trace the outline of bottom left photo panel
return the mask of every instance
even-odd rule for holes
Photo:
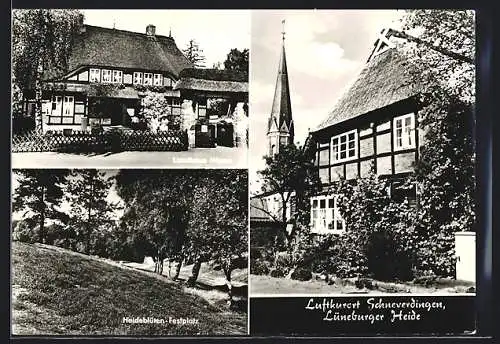
[[[14,169],[12,173],[11,280],[11,333],[15,336],[229,336],[248,335],[248,170],[208,169]]]

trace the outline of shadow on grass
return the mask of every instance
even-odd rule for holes
[[[21,329],[35,329],[30,334],[49,335],[53,334],[76,335],[133,335],[148,336],[171,335],[245,335],[247,323],[246,315],[233,311],[223,311],[201,297],[185,292],[182,284],[172,283],[165,283],[164,278],[154,278],[139,271],[117,267],[81,254],[71,254],[61,249],[49,249],[39,246],[12,242],[12,284],[17,286],[18,294],[13,302],[13,326],[21,330],[16,335],[29,334]],[[137,318],[148,319],[199,319],[196,323],[177,326],[161,323],[126,323],[123,318]]]

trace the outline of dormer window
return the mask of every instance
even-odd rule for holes
[[[144,73],[144,83],[142,84],[147,85],[152,85],[153,75],[152,73]]]
[[[111,70],[107,70],[103,69],[102,72],[102,74],[101,81],[104,82],[110,83],[111,82],[112,72]]]
[[[154,76],[153,85],[158,86],[162,86],[162,75],[160,74],[154,74]]]
[[[141,72],[134,72],[133,77],[133,84],[140,84],[138,85],[142,84],[143,77],[143,73]]]
[[[123,75],[122,71],[114,70],[113,73],[113,83],[122,83],[122,79]]]
[[[91,68],[90,71],[90,82],[100,82],[101,76],[101,74],[100,69],[95,69]]]

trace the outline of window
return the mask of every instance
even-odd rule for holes
[[[102,73],[101,81],[104,82],[111,82],[111,70],[104,70],[103,68]]]
[[[49,124],[74,124],[74,104],[75,106],[74,96],[70,95],[63,96],[52,96],[52,108],[50,114],[49,120]]]
[[[92,69],[91,67],[90,72],[90,82],[100,82],[100,70],[98,69]]]
[[[63,109],[63,116],[66,117],[73,117],[74,107],[74,97],[72,96],[64,96]]]
[[[133,77],[133,84],[142,84],[142,72],[134,72]]]
[[[162,86],[162,75],[160,74],[154,74],[154,80],[153,85],[158,86]]]
[[[147,85],[152,85],[152,81],[153,75],[152,73],[144,73],[144,83],[142,84]]]
[[[332,163],[350,160],[357,158],[357,144],[358,146],[357,137],[357,130],[352,130],[352,131],[339,135],[332,137],[331,142],[332,146],[332,152],[331,156],[332,160]]]
[[[288,138],[286,137],[281,136],[280,139],[280,145],[282,146],[286,146],[288,143]]]
[[[394,133],[393,131],[394,139],[394,148],[397,150],[406,149],[415,147],[415,129],[414,114],[410,113],[405,115],[394,118]]]
[[[311,232],[320,234],[339,233],[345,231],[346,227],[345,221],[342,217],[338,208],[337,203],[339,199],[339,195],[319,195],[311,198]]]
[[[62,96],[53,96],[52,99],[52,108],[51,115],[54,116],[60,116],[60,115],[62,111]]]
[[[113,73],[113,83],[122,83],[122,79],[123,75],[122,71],[114,70]]]

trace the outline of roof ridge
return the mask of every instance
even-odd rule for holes
[[[353,114],[346,117],[346,107],[349,102],[352,103],[354,102],[346,100],[349,95],[360,92],[359,81],[364,78],[372,76],[374,74],[369,72],[374,68],[385,68],[384,63],[400,63],[402,62],[410,64],[417,68],[419,67],[415,64],[400,50],[402,47],[396,44],[395,47],[389,49],[378,54],[364,64],[363,68],[357,74],[346,86],[323,121],[310,132],[317,132],[331,126],[345,121],[361,115],[362,113]],[[358,104],[349,106],[359,107],[356,111],[358,111],[362,108],[367,109],[366,105],[362,107]],[[396,96],[393,93],[385,95],[389,98]],[[400,73],[404,74],[408,71],[405,70]],[[367,112],[373,111],[373,109]],[[383,104],[378,104],[379,106]],[[354,109],[349,110],[353,111]]]
[[[99,26],[87,24],[84,24],[85,27],[87,27],[105,30],[113,32],[117,32],[132,35],[148,38],[149,36],[145,33],[134,31],[125,30],[121,29],[111,28]],[[154,37],[162,39],[164,39],[175,42],[175,41],[174,37],[155,34]]]

